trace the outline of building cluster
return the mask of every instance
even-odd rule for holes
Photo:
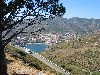
[[[27,36],[18,36],[12,40],[13,45],[14,44],[23,46],[30,43],[44,43],[48,45],[53,45],[59,42],[63,41],[67,42],[66,41],[68,42],[71,38],[76,38],[76,36],[77,35],[68,33],[64,34],[57,34],[51,33],[47,33],[45,34],[33,35],[31,34]]]
[[[53,34],[50,33],[46,34],[41,34],[37,35],[33,36],[35,35],[23,36],[18,36],[12,40],[12,44],[14,44],[23,46],[27,44],[28,42],[28,44],[31,43],[44,43],[48,45],[52,45],[58,43],[59,36],[57,34]]]
[[[49,33],[50,34],[40,34],[38,39],[42,41],[42,42],[46,42],[45,43],[50,45],[58,43],[59,37],[57,34],[53,34]]]

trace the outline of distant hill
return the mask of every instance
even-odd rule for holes
[[[94,18],[89,19],[85,18],[81,18],[75,17],[67,19],[68,18],[65,18],[57,17],[51,20],[48,20],[44,21],[46,25],[47,23],[48,25],[48,30],[49,28],[51,32],[52,31],[60,33],[64,33],[69,32],[81,35],[92,32],[99,30],[100,30],[100,19],[92,19]]]
[[[70,33],[78,35],[82,35],[96,31],[100,30],[100,19],[95,19],[91,18],[91,19],[84,18],[80,18],[76,17],[70,18],[69,19],[60,17],[55,17],[54,19],[50,20],[45,20],[40,23],[39,24],[39,20],[37,19],[35,20],[35,24],[33,19],[27,19],[23,21],[23,22],[19,24],[15,27],[17,29],[13,29],[9,35],[11,35],[11,33],[13,33],[18,30],[22,28],[24,26],[28,25],[28,23],[31,23],[29,25],[31,24],[34,26],[30,26],[23,31],[26,32],[32,32],[36,31],[40,28],[41,30],[41,28],[45,28],[46,30],[46,32],[44,33],[51,32],[56,32],[61,34]],[[42,31],[43,33],[45,32],[43,31]]]

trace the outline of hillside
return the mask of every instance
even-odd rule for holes
[[[49,51],[45,51],[41,53],[45,57],[49,59],[65,69],[70,71],[73,75],[100,75],[100,32],[94,32],[96,33],[92,33],[85,36],[82,36],[81,38],[69,41],[68,43],[64,42],[59,43],[50,50]]]
[[[24,74],[27,75],[25,74],[30,75],[61,75],[63,74],[59,73],[56,71],[52,69],[48,66],[37,59],[30,55],[20,50],[8,45],[7,48],[6,52],[4,53],[6,53],[7,63],[8,74],[10,75],[14,75],[12,74],[16,75],[20,75]]]
[[[9,61],[9,64],[7,65],[8,69],[8,73],[9,75],[18,74],[25,74],[34,75],[40,73],[38,72],[42,72],[38,70],[33,67],[28,66],[28,65],[23,63],[22,61],[18,60],[17,60],[9,55],[9,54],[6,53],[6,56]],[[44,74],[45,74],[45,73],[44,72]]]
[[[76,17],[70,18],[69,19],[60,17],[56,17],[53,19],[49,20],[45,20],[40,22],[41,18],[37,19],[36,19],[35,23],[33,19],[27,19],[22,22],[23,23],[18,24],[15,28],[17,27],[17,29],[15,29],[9,34],[10,36],[12,32],[13,33],[18,30],[22,28],[24,26],[28,25],[29,22],[29,25],[32,25],[30,26],[23,31],[24,32],[29,32],[27,33],[33,32],[39,30],[37,29],[45,28],[46,32],[45,33],[50,32],[48,33],[52,32],[56,32],[62,34],[69,33],[73,34],[72,33],[80,36],[81,35],[82,35],[93,32],[100,30],[100,19],[95,19],[91,18],[91,19],[84,18],[80,18]],[[44,34],[44,29],[41,33],[40,31],[41,34],[43,32]],[[22,34],[21,35],[22,37]]]
[[[45,26],[47,23],[48,27],[47,27],[52,33],[52,31],[60,33],[64,33],[68,32],[73,33],[80,35],[81,35],[92,32],[99,30],[100,30],[100,19],[92,19],[94,18],[89,19],[85,18],[81,18],[75,17],[67,19],[68,18],[55,17],[57,18],[55,18],[52,20],[48,20],[44,21]]]

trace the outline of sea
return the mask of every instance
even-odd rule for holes
[[[27,44],[25,47],[35,52],[39,52],[38,53],[47,49],[48,47],[48,45],[43,43],[29,43],[31,44]]]

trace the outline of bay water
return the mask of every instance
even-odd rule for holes
[[[27,44],[25,47],[35,52],[40,52],[46,49],[47,47],[48,49],[48,45],[47,45],[43,43],[33,43],[31,44]]]

